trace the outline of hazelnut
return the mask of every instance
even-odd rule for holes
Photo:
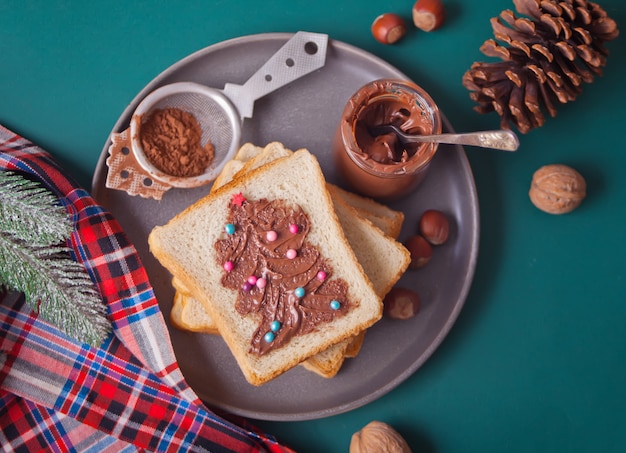
[[[416,27],[424,31],[429,32],[437,29],[445,22],[445,10],[441,0],[417,0],[412,9],[413,22]]]
[[[410,254],[411,260],[409,267],[415,269],[425,266],[430,260],[432,256],[432,246],[422,235],[413,235],[405,242],[405,246],[408,250]]]
[[[419,231],[425,239],[433,245],[441,245],[447,241],[449,234],[449,221],[446,215],[442,212],[431,208],[423,213],[419,221]]]
[[[404,320],[412,318],[419,312],[421,305],[421,300],[419,296],[416,292],[406,288],[398,287],[394,287],[385,297],[383,302],[384,306],[384,314],[393,319],[399,319]]]
[[[553,164],[541,167],[534,173],[530,187],[529,196],[533,204],[542,211],[553,214],[561,214],[570,212],[580,205],[586,195],[586,182],[583,176],[571,167],[560,164]]]
[[[401,39],[406,34],[406,25],[404,19],[398,15],[393,13],[386,13],[377,17],[374,21],[371,27],[371,31],[375,39],[382,44],[393,44]]]
[[[377,421],[372,421],[359,431],[353,434],[350,445],[349,453],[378,453],[382,452],[391,453],[411,453],[411,450],[407,443],[399,433],[389,425],[383,422]]]

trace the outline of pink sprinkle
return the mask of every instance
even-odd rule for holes
[[[324,281],[327,277],[327,276],[326,272],[322,271],[319,271],[317,274],[317,279],[321,281]]]
[[[257,277],[253,275],[252,275],[248,277],[247,282],[251,284],[251,285],[255,285],[257,282]]]
[[[277,238],[277,234],[275,231],[271,230],[266,233],[266,237],[269,242],[272,242],[276,240]]]
[[[294,224],[290,224],[289,227],[289,231],[293,234],[297,234],[299,232],[299,228],[298,225]]]
[[[297,255],[297,251],[294,249],[288,249],[286,253],[286,257],[289,259],[294,259]]]
[[[261,277],[256,280],[256,286],[261,289],[263,289],[266,285],[267,282],[265,278]]]
[[[226,261],[223,266],[226,271],[229,272],[233,270],[234,266],[234,265],[232,261]]]

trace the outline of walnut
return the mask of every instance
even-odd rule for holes
[[[349,453],[378,453],[382,452],[393,453],[411,453],[411,450],[407,443],[398,432],[394,430],[391,426],[383,422],[377,421],[372,421],[359,431],[353,434],[350,445]]]
[[[561,164],[545,165],[538,169],[533,176],[529,196],[533,204],[538,208],[548,213],[555,214],[560,214],[567,213],[578,207],[586,196],[586,182],[583,176],[571,167]]]

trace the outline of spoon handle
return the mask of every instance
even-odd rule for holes
[[[485,131],[466,133],[419,136],[410,136],[412,140],[435,142],[441,143],[465,145],[509,151],[516,151],[519,145],[519,141],[517,137],[512,131],[506,130],[493,130],[489,131]]]

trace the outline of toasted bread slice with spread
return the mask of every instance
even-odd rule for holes
[[[247,173],[218,189],[182,212],[165,225],[154,227],[148,238],[151,252],[203,305],[214,321],[248,381],[254,385],[263,384],[310,357],[343,340],[350,338],[375,323],[382,315],[382,302],[356,258],[339,223],[319,165],[315,157],[306,150],[299,150],[289,157],[279,159]],[[266,257],[265,265],[270,283],[279,296],[262,297],[258,307],[242,307],[241,300],[246,298],[245,290],[228,286],[234,278],[223,266],[222,255],[232,253],[235,267],[258,270],[251,261],[260,259],[259,250],[265,250],[260,239],[255,250],[237,249],[243,243],[236,228],[239,224],[259,235],[262,223],[270,228],[272,213],[277,224],[290,220],[305,225],[297,234],[301,248],[295,249],[295,256]],[[318,284],[307,276],[280,267],[284,260],[308,260],[310,256],[320,257],[310,268],[318,267],[330,277]],[[270,331],[267,310],[282,324],[276,333],[276,339],[286,338],[283,344],[274,346],[264,333]],[[223,233],[235,221],[235,233]],[[259,221],[261,210],[271,217]],[[318,305],[331,298],[327,307]],[[294,282],[302,282],[302,286],[292,288]]]

